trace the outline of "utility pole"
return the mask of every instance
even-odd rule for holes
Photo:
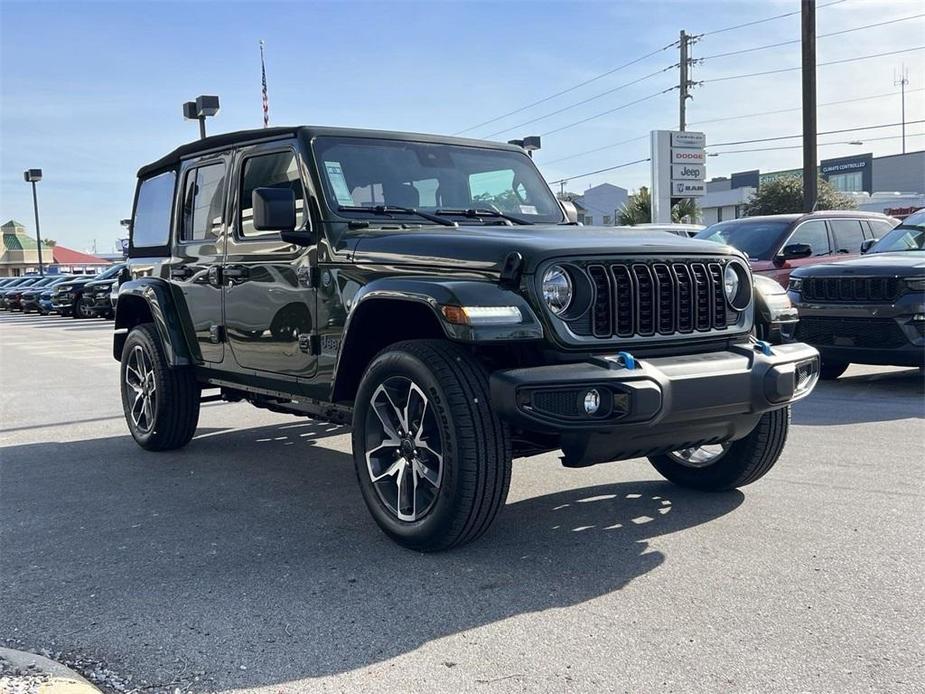
[[[31,184],[33,197],[36,232],[37,253],[39,272],[40,276],[44,277],[44,265],[42,255],[42,244],[39,221],[39,211],[37,199],[37,194],[36,183],[42,180],[43,175],[41,169],[29,169],[24,172],[24,180]]]
[[[902,134],[902,154],[906,153],[905,117],[905,87],[909,84],[908,71],[904,64],[902,66],[898,79],[894,72],[894,86],[901,86],[901,112]]]
[[[815,209],[817,194],[817,132],[816,109],[816,59],[815,0],[801,0],[802,50],[802,112],[803,134],[803,202],[804,212],[809,213]]]
[[[686,102],[689,97],[689,42],[691,38],[685,30],[681,30],[679,43],[680,53],[680,60],[679,64],[680,70],[679,90],[680,94],[679,101],[679,130],[684,131],[686,127]]]

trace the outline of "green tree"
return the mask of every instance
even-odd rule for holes
[[[744,212],[745,216],[768,215],[803,212],[803,191],[802,176],[786,176],[762,184],[745,205]],[[852,197],[839,193],[825,180],[820,178],[817,183],[817,199],[816,210],[854,209],[857,205]]]
[[[42,242],[43,246],[49,247],[50,248],[54,248],[56,245],[56,241],[52,239],[43,239]]]
[[[643,185],[637,193],[630,195],[627,201],[620,210],[617,216],[618,224],[631,226],[638,224],[649,223],[651,219],[651,198],[648,188]],[[686,217],[692,222],[698,221],[701,217],[701,210],[694,199],[683,199],[672,207],[672,222],[678,222]]]

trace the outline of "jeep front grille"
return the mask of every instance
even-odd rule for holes
[[[723,286],[723,266],[718,262],[685,261],[681,262],[627,263],[598,263],[586,265],[586,270],[595,290],[595,299],[590,311],[590,333],[599,338],[669,335],[680,333],[705,332],[727,328],[730,322]]]
[[[801,293],[804,300],[826,302],[889,302],[895,300],[901,292],[900,279],[885,277],[872,278],[854,277],[810,277],[803,280]]]

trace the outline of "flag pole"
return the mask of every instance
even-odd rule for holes
[[[262,99],[263,121],[263,128],[269,128],[269,109],[267,83],[264,55],[264,40],[259,41],[261,65],[262,87]]]

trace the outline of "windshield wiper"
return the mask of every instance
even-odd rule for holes
[[[514,224],[521,225],[532,225],[533,223],[524,219],[501,212],[495,209],[485,208],[475,208],[473,209],[440,209],[436,210],[437,214],[451,214],[464,216],[468,218],[478,218],[483,216],[494,217],[506,220]]]
[[[391,215],[395,213],[414,215],[443,226],[458,227],[457,223],[442,217],[412,208],[388,205],[378,205],[374,206],[339,206],[337,211],[365,212],[380,215]]]

